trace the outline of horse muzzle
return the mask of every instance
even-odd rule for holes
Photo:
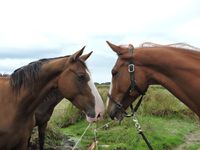
[[[96,122],[101,119],[103,118],[103,113],[99,112],[101,113],[87,113],[86,115],[86,119],[89,123]]]
[[[120,109],[117,105],[113,105],[115,106],[112,106],[111,111],[110,109],[109,115],[112,120],[116,119],[115,118],[120,121],[123,120],[123,119],[126,114],[126,112],[122,109]]]
[[[102,119],[102,115],[100,114],[99,114],[95,117],[90,117],[86,115],[86,118],[89,123],[97,122],[98,120]]]

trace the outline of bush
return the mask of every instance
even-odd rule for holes
[[[156,116],[174,116],[183,118],[184,117],[193,117],[193,119],[195,115],[194,114],[189,108],[174,96],[168,91],[162,87],[160,86],[151,86],[148,90],[145,96],[140,109],[140,113],[146,115],[148,114]]]

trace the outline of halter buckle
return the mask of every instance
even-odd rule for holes
[[[134,64],[129,64],[128,67],[128,71],[130,72],[134,72]]]

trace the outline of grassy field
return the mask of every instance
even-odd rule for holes
[[[185,105],[180,102],[166,90],[159,86],[153,86],[149,88],[149,89],[139,110],[138,114],[138,118],[146,135],[152,144],[153,148],[157,150],[171,150],[185,142],[185,136],[194,132],[200,132],[200,128],[198,124],[197,118]],[[133,123],[132,118],[125,118],[119,126],[119,122],[111,121],[108,116],[105,116],[105,119],[97,124],[92,125],[86,133],[79,145],[79,149],[87,149],[92,142],[94,138],[94,130],[97,126],[97,131],[98,149],[113,150],[146,150],[147,148],[144,142],[141,137],[137,133]],[[69,136],[72,140],[76,141],[81,135],[88,124],[84,119],[84,115],[68,102],[64,99],[56,108],[49,124],[49,131],[47,135],[47,143],[51,145],[59,144],[64,136],[59,136],[63,134],[66,136]],[[99,85],[98,89],[104,101],[106,101],[107,96],[108,86]],[[192,143],[184,147],[185,150],[196,150],[200,147],[200,143]],[[100,128],[105,124],[109,122],[110,123],[108,128]]]
[[[139,117],[143,130],[150,141],[154,149],[159,150],[165,150],[170,149],[184,142],[184,135],[188,134],[199,129],[198,125],[191,120],[186,120],[174,118],[167,118],[151,116],[140,116],[139,114],[138,118]],[[131,118],[124,120],[120,125],[116,122],[111,123],[108,128],[101,128],[104,123],[105,125],[106,121],[99,123],[98,126],[100,127],[97,133],[97,137],[99,150],[103,149],[110,150],[118,149],[119,150],[146,150],[147,148],[144,142],[141,137],[137,133],[133,122]],[[61,130],[64,134],[69,135],[76,141],[81,135],[88,124],[86,121],[81,121],[74,125],[70,126]],[[93,125],[88,131],[80,143],[79,148],[84,150],[87,149],[92,142],[94,138],[94,133],[95,125]]]

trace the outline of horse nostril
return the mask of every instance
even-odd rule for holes
[[[110,117],[113,121],[114,119],[114,115],[112,114],[110,114]]]
[[[97,119],[101,117],[101,116],[100,112],[97,116]]]

